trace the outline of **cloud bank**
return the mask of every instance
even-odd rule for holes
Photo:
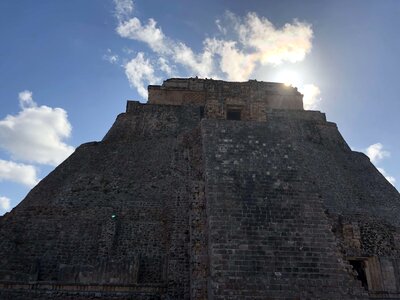
[[[18,160],[27,162],[51,165],[56,166],[74,151],[73,147],[66,144],[63,140],[69,137],[71,133],[71,124],[69,123],[66,111],[60,108],[53,108],[46,106],[39,106],[32,100],[32,92],[28,91],[24,91],[19,94],[19,99],[21,110],[17,115],[9,115],[0,121],[0,147],[10,153],[13,160]]]
[[[135,87],[140,95],[144,98],[147,98],[147,90],[145,82],[155,83],[160,80],[154,73],[154,68],[150,61],[144,57],[144,53],[139,52],[136,57],[129,61],[125,66],[125,73],[132,87]]]
[[[38,183],[37,172],[35,166],[19,163],[17,163],[0,159],[0,181],[6,180],[11,181],[22,184],[28,187],[32,187]]]
[[[40,164],[56,166],[71,154],[75,149],[71,146],[66,144],[64,140],[70,136],[72,127],[68,119],[66,111],[60,108],[53,108],[46,106],[38,106],[33,99],[33,93],[27,89],[18,94],[19,104],[21,109],[19,113],[15,115],[7,115],[4,119],[0,120],[0,148],[10,155],[11,160],[0,159],[0,181],[8,181],[17,183],[30,188],[34,186],[39,182],[38,173]],[[7,211],[11,208],[11,202],[8,197],[0,196],[0,210]],[[21,163],[23,162],[28,162],[31,164]]]
[[[256,13],[252,12],[248,13],[243,19],[228,11],[224,21],[217,20],[217,26],[224,36],[230,36],[231,38],[220,39],[216,38],[206,39],[204,43],[213,55],[219,56],[219,64],[220,68],[225,74],[228,80],[239,80],[241,81],[249,79],[255,68],[259,66],[278,65],[284,62],[289,62],[294,63],[304,60],[305,56],[311,51],[313,32],[309,24],[295,20],[291,23],[287,23],[281,28],[276,28],[267,18],[259,17]]]
[[[159,83],[161,79],[173,74],[183,76],[187,75],[235,81],[247,81],[260,68],[268,66],[272,67],[285,63],[294,63],[302,61],[312,49],[313,32],[310,24],[296,20],[279,28],[275,27],[268,19],[250,11],[244,18],[227,11],[223,19],[216,19],[216,25],[220,33],[204,39],[202,43],[202,50],[197,53],[185,43],[166,36],[156,20],[151,18],[144,22],[133,16],[134,6],[133,1],[123,0],[114,0],[117,23],[116,32],[120,37],[144,43],[151,49],[151,55],[139,52],[137,56],[124,65],[126,75],[131,86],[135,88],[143,98],[147,97],[147,85]],[[315,108],[320,100],[320,92],[317,86],[310,84],[302,88],[304,95],[306,108]]]

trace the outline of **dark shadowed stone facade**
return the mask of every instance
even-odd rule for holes
[[[121,114],[102,141],[83,144],[65,161],[37,185],[15,209],[0,218],[0,299],[303,299],[400,299],[400,196],[396,189],[381,175],[364,154],[352,151],[343,139],[334,123],[327,122],[324,113],[303,110],[302,95],[295,89],[281,84],[252,81],[237,83],[192,78],[188,79],[169,79],[161,86],[149,86],[149,104],[128,101],[126,113]]]

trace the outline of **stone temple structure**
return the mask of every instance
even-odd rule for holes
[[[83,144],[65,161],[37,185],[15,209],[0,218],[0,299],[284,299],[400,299],[400,194],[377,170],[364,154],[352,151],[342,137],[335,124],[326,120],[325,113],[303,110],[302,96],[296,89],[282,84],[254,81],[236,83],[197,78],[167,80],[160,86],[149,86],[148,104],[128,100],[126,112],[119,115],[114,124],[102,141]]]

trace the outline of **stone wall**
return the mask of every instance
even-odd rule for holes
[[[330,221],[332,229],[338,241],[340,250],[343,258],[351,263],[358,262],[364,266],[363,273],[367,277],[365,285],[371,297],[378,298],[400,298],[399,254],[400,196],[398,192],[373,165],[365,154],[351,151],[338,130],[336,124],[310,117],[318,113],[308,112],[272,112],[267,116],[271,122],[280,122],[294,128],[301,128],[299,135],[303,139],[298,143],[297,151],[302,154],[302,164],[301,169],[304,173],[305,182],[309,183],[308,190],[317,193],[323,202],[326,214]],[[304,115],[309,115],[305,120]]]
[[[351,274],[349,263],[343,260],[326,214],[324,203],[319,194],[312,187],[309,176],[304,170],[304,153],[299,149],[303,143],[307,143],[307,122],[290,123],[276,119],[270,122],[219,121],[202,120],[202,129],[204,149],[207,209],[209,233],[210,278],[209,283],[211,288],[209,297],[216,299],[284,299],[288,298],[313,299],[361,299],[367,295]],[[308,113],[309,119],[322,120],[320,113]]]
[[[136,109],[120,116],[102,142],[84,144],[77,149],[74,154],[38,184],[18,207],[3,217],[0,224],[0,279],[4,282],[19,282],[50,282],[66,287],[88,285],[137,286],[137,295],[145,291],[148,284],[156,285],[166,295],[175,299],[189,299],[190,289],[190,230],[192,190],[196,187],[202,188],[201,175],[193,171],[187,154],[195,152],[191,143],[198,143],[198,139],[189,138],[200,121],[199,108],[143,105],[138,105]]]
[[[148,90],[149,94],[149,103],[154,104],[177,105],[192,105],[205,107],[205,114],[206,118],[226,119],[229,109],[241,110],[241,120],[249,120],[264,121],[266,116],[266,110],[271,109],[303,110],[302,95],[294,88],[286,86],[280,83],[260,82],[253,80],[246,82],[227,82],[216,80],[191,78],[189,79],[170,79],[164,82],[162,86],[149,86]]]
[[[143,285],[139,286],[133,285],[126,286],[110,285],[99,285],[59,284],[42,282],[40,283],[6,283],[0,282],[0,299],[5,300],[22,300],[33,299],[37,300],[50,299],[77,300],[105,299],[126,300],[158,300],[162,299],[160,295],[165,294],[165,287],[161,287],[156,285]]]

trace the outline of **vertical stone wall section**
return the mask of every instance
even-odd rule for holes
[[[300,145],[307,142],[307,122],[325,122],[322,114],[309,113],[298,113],[298,118],[303,120],[292,124],[279,121],[279,112],[274,122],[254,122],[202,120],[204,149],[209,249],[210,262],[209,297],[215,299],[285,299],[298,297],[302,299],[360,299],[366,296],[359,282],[352,277],[349,265],[338,250],[335,237],[331,230],[330,221],[326,215],[323,201],[312,187],[309,175],[303,171],[303,152],[299,150]]]
[[[266,121],[266,110],[273,109],[303,110],[302,96],[295,88],[286,86],[280,83],[262,82],[251,80],[247,82],[226,82],[217,80],[193,78],[185,79],[176,78],[167,80],[160,86],[149,86],[149,104],[180,105],[192,105],[205,107],[205,114],[207,118],[220,119],[226,119],[227,113],[229,109],[241,110],[241,120]]]

